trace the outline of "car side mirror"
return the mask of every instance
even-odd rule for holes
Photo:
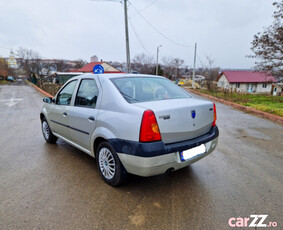
[[[48,103],[53,103],[54,101],[55,100],[50,97],[45,97],[44,99],[43,97],[43,102]]]

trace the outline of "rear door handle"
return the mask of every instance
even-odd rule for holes
[[[91,116],[87,118],[89,119],[87,120],[94,121],[95,120],[93,116]]]
[[[67,116],[67,112],[63,112],[63,115],[66,116]]]

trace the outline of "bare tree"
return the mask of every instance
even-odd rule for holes
[[[153,56],[147,55],[144,53],[140,54],[139,54],[134,57],[133,60],[134,63],[140,63],[144,65],[147,64],[152,64],[154,59]]]
[[[179,77],[181,77],[180,70],[181,66],[184,64],[184,60],[179,58],[174,58],[173,63],[175,70],[176,75],[177,79]]]
[[[207,89],[209,90],[213,90],[214,83],[212,82],[216,81],[220,71],[220,68],[216,67],[213,67],[215,60],[211,57],[207,56],[206,58],[207,60],[207,64],[203,64],[202,62],[202,68],[201,68],[197,71],[198,73],[199,74],[205,77],[205,84]]]
[[[141,73],[146,74],[154,74],[155,67],[154,60],[153,56],[147,55],[144,53],[143,53],[135,56],[132,61],[132,69],[134,69]]]
[[[167,57],[163,57],[162,60],[162,62],[164,66],[164,73],[166,77],[170,79],[174,79],[182,76],[180,71],[184,63],[184,60],[180,58]]]
[[[166,56],[162,58],[162,62],[164,66],[164,73],[167,78],[172,79],[173,79],[174,75],[174,58],[170,57],[166,57]]]
[[[33,77],[31,76],[34,75],[39,75],[43,67],[42,60],[40,54],[36,51],[34,51],[31,49],[24,48],[20,47],[17,51],[17,55],[19,63],[19,65],[26,73],[29,78]]]
[[[280,2],[274,2],[273,5],[277,8],[273,14],[274,19],[273,24],[266,28],[265,28],[263,32],[260,32],[255,35],[253,40],[251,49],[255,55],[250,57],[260,58],[260,61],[256,62],[256,69],[271,72],[275,76],[283,76],[283,19],[283,0]]]
[[[75,62],[74,68],[76,69],[80,69],[81,68],[87,64],[87,62],[81,59],[77,59]]]
[[[53,60],[52,64],[51,65],[51,66],[55,71],[60,72],[64,72],[68,71],[71,67],[66,61],[61,59],[56,59],[58,60]]]

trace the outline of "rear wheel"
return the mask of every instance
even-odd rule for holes
[[[43,117],[42,122],[42,131],[44,138],[46,141],[46,142],[50,143],[54,143],[56,142],[58,138],[55,136],[53,134],[45,117],[44,119]]]
[[[127,174],[125,169],[119,159],[116,152],[115,151],[111,145],[107,142],[102,142],[99,146],[97,150],[96,156],[97,164],[101,176],[106,183],[112,186],[117,186],[124,182]]]

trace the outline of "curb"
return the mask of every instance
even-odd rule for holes
[[[34,84],[29,82],[28,84],[29,84],[37,90],[42,94],[47,97],[49,97],[53,98],[53,96],[45,91],[38,87]]]
[[[227,101],[223,99],[221,99],[208,95],[204,94],[188,88],[183,88],[186,89],[188,91],[193,93],[210,99],[235,108],[246,112],[252,113],[261,117],[266,118],[273,121],[283,124],[283,117],[282,117],[265,112],[252,108],[248,107],[232,102]]]

